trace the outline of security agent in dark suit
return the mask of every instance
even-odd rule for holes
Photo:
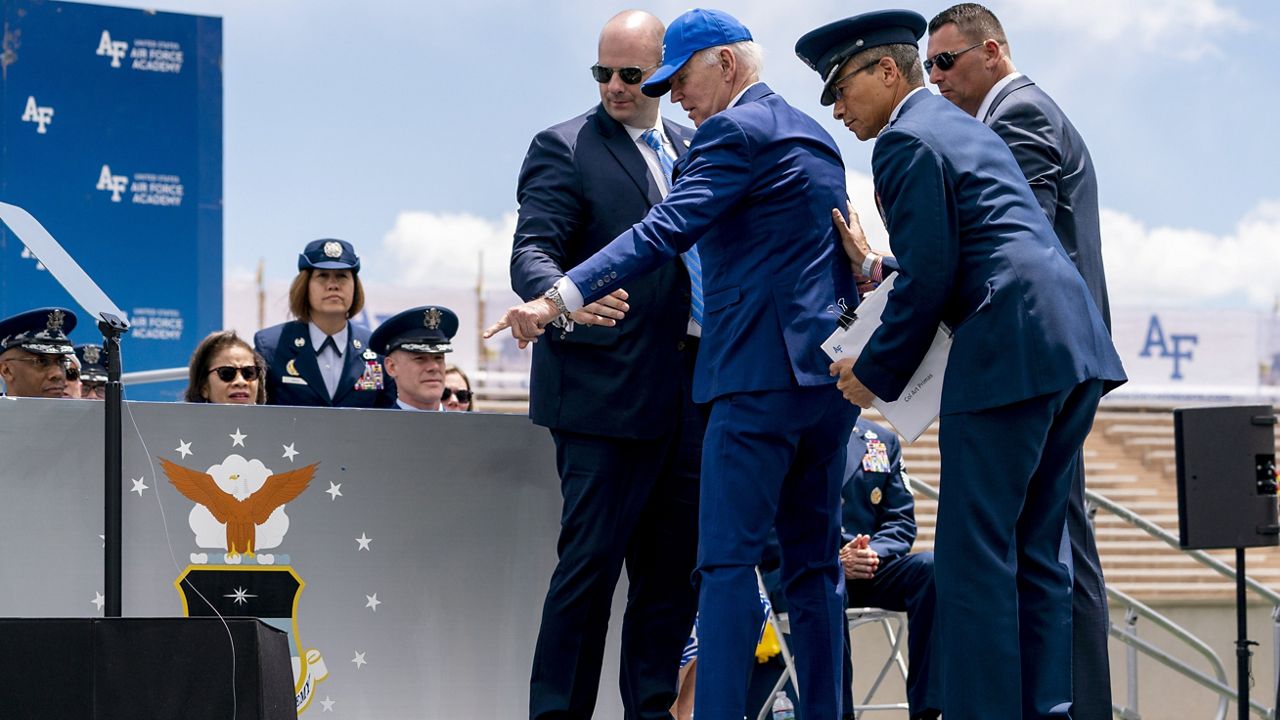
[[[684,261],[675,257],[601,301],[631,309],[626,321],[613,326],[611,304],[592,304],[573,316],[575,323],[553,328],[534,348],[530,393],[530,419],[552,431],[564,500],[557,564],[545,600],[529,690],[531,718],[590,718],[595,706],[611,603],[621,569],[626,566],[629,588],[621,636],[621,695],[627,718],[664,718],[675,697],[680,656],[692,625],[697,600],[689,578],[695,561],[698,478],[705,418],[691,400],[692,371],[701,329],[691,325],[691,285]],[[661,62],[663,25],[648,13],[626,12],[611,19],[601,32],[594,74],[602,103],[586,113],[536,134],[519,175],[519,211],[511,261],[512,288],[525,300],[541,296],[560,277],[637,221],[668,192],[669,180],[646,132],[653,130],[667,164],[684,154],[693,131],[660,118],[658,101],[640,93],[640,82]]]
[[[982,5],[967,3],[951,7],[931,19],[926,63],[930,79],[946,98],[993,129],[1009,147],[1068,256],[1078,268],[1105,323],[1111,327],[1102,254],[1097,181],[1092,161],[1084,140],[1060,108],[1042,89],[1015,69],[1006,35],[996,15]],[[1084,464],[1080,457],[1072,486],[1067,518],[1067,535],[1073,563],[1072,636],[1073,720],[1109,720],[1112,716],[1108,646],[1109,617],[1102,568],[1084,500]]]
[[[909,669],[907,691],[911,719],[937,717],[941,707],[941,692],[937,685],[933,653],[935,597],[932,552],[910,553],[918,530],[914,515],[914,500],[904,481],[899,440],[892,431],[860,417],[849,439],[842,497],[842,543],[840,557],[846,580],[847,606],[852,607],[874,607],[907,612]],[[845,652],[844,706],[846,718],[852,716],[852,654]]]
[[[861,140],[877,138],[872,160],[875,184],[900,272],[878,328],[857,360],[834,364],[844,396],[858,405],[898,398],[943,322],[955,331],[941,398],[940,450],[946,487],[939,510],[935,573],[939,646],[958,649],[939,658],[947,720],[986,718],[1068,718],[1071,711],[1071,600],[1069,568],[1058,560],[1076,462],[1102,393],[1124,381],[1124,372],[1088,288],[1068,259],[1007,146],[996,135],[950,103],[925,91],[916,41],[925,32],[924,18],[910,11],[883,11],[854,17],[813,30],[797,43],[797,53],[824,77],[823,99]]]
[[[380,356],[368,347],[369,331],[348,322],[363,306],[363,289],[358,276],[360,261],[351,244],[343,240],[323,239],[310,242],[299,256],[298,271],[289,291],[290,310],[297,319],[261,330],[254,337],[254,348],[268,362],[267,395],[269,404],[326,407],[387,408],[394,406],[395,384],[386,376]]]

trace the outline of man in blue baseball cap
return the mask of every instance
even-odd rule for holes
[[[909,11],[884,11],[855,16],[816,29],[798,40],[796,53],[824,77],[823,101],[860,140],[876,138],[872,161],[876,192],[899,271],[878,328],[856,360],[843,360],[830,366],[846,399],[859,406],[899,398],[943,322],[954,331],[940,407],[940,448],[946,489],[939,507],[935,548],[935,577],[943,712],[947,720],[1072,717],[1072,623],[1070,567],[1058,561],[1075,467],[1101,395],[1126,380],[1123,369],[1087,286],[1066,255],[1007,145],[985,126],[943,98],[927,93],[917,42],[926,27],[923,17]]]
[[[75,351],[66,335],[76,326],[77,318],[72,311],[64,308],[50,307],[23,312],[0,321],[0,377],[4,382],[6,395],[13,397],[34,397],[61,398],[66,390],[68,358]]]
[[[441,401],[445,385],[445,354],[453,351],[451,342],[460,323],[454,311],[441,306],[421,306],[402,311],[383,322],[370,336],[369,347],[370,363],[378,354],[385,355],[383,363],[386,371],[396,382],[396,405],[399,409],[422,411],[438,411],[443,409]]]
[[[722,11],[694,9],[674,20],[665,33],[664,62],[643,87],[645,94],[670,93],[699,127],[686,154],[675,165],[670,193],[639,222],[563,276],[543,297],[513,308],[485,333],[490,336],[508,327],[522,344],[535,340],[548,322],[590,303],[696,245],[701,260],[702,334],[694,377],[694,400],[711,405],[703,447],[696,582],[699,586],[699,667],[696,683],[695,717],[717,719],[743,717],[753,656],[763,617],[754,573],[775,520],[782,554],[782,584],[789,604],[799,678],[800,713],[808,720],[834,720],[839,717],[843,614],[841,570],[832,549],[839,543],[838,504],[847,441],[858,410],[840,398],[819,345],[836,329],[836,317],[824,309],[841,301],[856,305],[850,265],[830,221],[830,203],[845,203],[844,167],[830,134],[760,81],[762,55],[746,26]]]

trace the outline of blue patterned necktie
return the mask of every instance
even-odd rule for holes
[[[691,287],[691,313],[693,320],[701,326],[703,321],[702,271],[700,257],[695,244],[686,252],[681,255],[689,275]],[[655,129],[648,129],[642,133],[641,138],[649,148],[653,150],[657,156],[669,192],[672,184],[674,161],[663,147],[660,139]]]

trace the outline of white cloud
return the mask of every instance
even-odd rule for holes
[[[1020,3],[999,12],[1006,27],[1021,25],[1045,28],[1079,40],[1079,52],[1086,52],[1090,43],[1123,47],[1130,44],[1144,51],[1159,51],[1192,60],[1218,52],[1210,37],[1226,31],[1247,29],[1250,25],[1236,10],[1226,7],[1218,0],[1130,0],[1122,3],[1111,0],[1040,0],[1036,2]]]
[[[1280,260],[1280,199],[1261,203],[1241,220],[1232,234],[1218,235],[1185,228],[1149,227],[1123,212],[1107,209],[1102,210],[1102,235],[1108,287],[1112,303],[1118,306],[1200,306],[1272,308],[1280,296],[1280,284],[1276,281]]]
[[[516,218],[514,211],[495,220],[462,213],[436,213],[420,211],[402,211],[398,215],[392,228],[383,238],[382,257],[389,261],[384,266],[394,268],[389,274],[384,270],[379,276],[397,284],[433,287],[475,287],[478,267],[483,252],[484,282],[488,288],[503,288],[509,285],[508,267]]]

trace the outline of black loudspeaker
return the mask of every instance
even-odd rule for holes
[[[1280,545],[1280,527],[1277,523],[1275,412],[1269,405],[1180,409],[1174,410],[1180,546],[1185,549],[1219,549],[1275,546]]]
[[[255,619],[229,617],[225,624],[217,618],[4,619],[0,620],[0,717],[17,720],[110,720],[122,718],[144,720],[296,720],[291,660],[286,634]]]

